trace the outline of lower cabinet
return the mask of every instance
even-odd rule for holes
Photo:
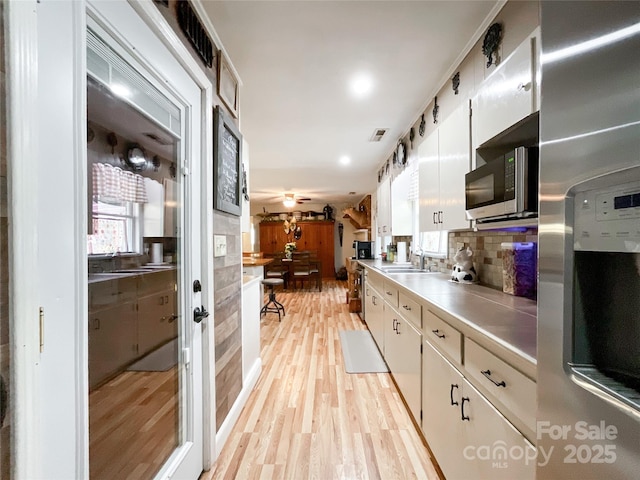
[[[425,437],[446,478],[450,480],[477,478],[516,480],[535,479],[536,451],[532,444],[446,359],[426,340],[423,352],[422,381],[424,386],[422,400],[423,417],[422,426]]]
[[[177,337],[177,317],[176,312],[175,291],[171,290],[166,291],[138,298],[138,354],[143,355],[158,347],[172,339]]]
[[[365,287],[365,320],[370,331],[380,351],[384,357],[385,353],[383,319],[384,302],[379,292],[367,284]]]
[[[89,370],[89,385],[93,388],[126,368],[137,359],[176,337],[178,333],[176,293],[176,271],[166,271],[145,273],[117,280],[89,283],[88,346]]]
[[[136,344],[137,313],[135,302],[125,302],[112,307],[90,312],[88,330],[89,370],[90,389],[114,373],[124,368],[137,357]]]
[[[384,337],[385,351],[384,355],[388,366],[416,422],[420,423],[421,397],[421,351],[422,335],[399,313],[389,306],[385,304],[384,313]]]

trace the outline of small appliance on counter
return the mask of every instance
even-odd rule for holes
[[[538,148],[521,146],[487,160],[485,164],[478,167],[465,175],[466,216],[470,220],[474,220],[478,223],[484,223],[533,217],[537,216],[538,190]]]
[[[357,240],[353,242],[353,247],[355,250],[355,259],[373,259],[374,247],[374,241],[361,241]]]

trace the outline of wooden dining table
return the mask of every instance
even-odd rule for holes
[[[318,272],[317,275],[317,283],[319,291],[322,291],[322,262],[318,259],[314,257],[309,258],[309,263],[310,267],[315,266]],[[289,279],[289,283],[294,280],[294,258],[283,258],[282,263],[288,266]]]

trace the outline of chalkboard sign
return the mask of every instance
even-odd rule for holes
[[[242,148],[242,136],[230,117],[221,107],[217,106],[214,112],[214,203],[214,209],[226,212],[237,216],[241,216],[242,182],[242,162],[241,158]]]

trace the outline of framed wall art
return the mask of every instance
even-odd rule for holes
[[[231,68],[230,63],[223,51],[220,49],[218,57],[218,67],[217,90],[218,95],[235,118],[239,118],[239,82]]]
[[[214,209],[241,217],[242,187],[242,136],[232,119],[221,106],[216,106],[214,112],[214,134],[213,183]]]

